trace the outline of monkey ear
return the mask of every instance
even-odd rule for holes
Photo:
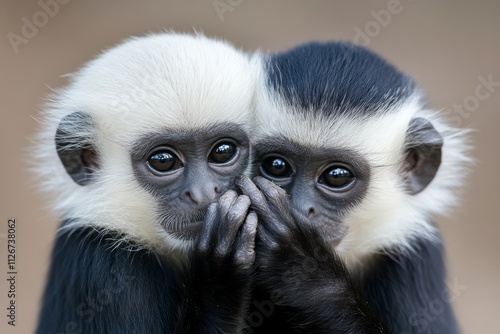
[[[413,118],[410,122],[406,135],[405,145],[406,147],[405,158],[403,168],[403,175],[405,179],[408,193],[414,195],[424,190],[433,179],[436,174],[441,163],[441,150],[443,143],[443,138],[437,131],[429,120],[422,118]]]
[[[83,186],[89,184],[92,179],[92,175],[99,167],[98,156],[92,140],[95,127],[91,116],[82,112],[75,112],[64,117],[59,124],[55,137],[55,142],[58,155],[67,172],[76,183]]]

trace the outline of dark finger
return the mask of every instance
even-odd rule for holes
[[[265,214],[269,212],[269,208],[266,197],[263,194],[257,187],[248,177],[242,175],[235,178],[235,183],[242,191],[246,195],[251,199],[252,205],[259,214]]]
[[[262,177],[258,176],[253,179],[255,184],[261,191],[267,199],[270,204],[277,208],[283,210],[284,208],[287,212],[290,210],[286,210],[287,204],[287,194],[285,190],[272,182]]]
[[[285,190],[276,185],[272,182],[262,177],[255,177],[254,182],[257,188],[263,193],[267,200],[268,204],[271,208],[273,215],[269,217],[274,226],[271,227],[282,233],[288,233],[290,229],[294,229],[294,221],[291,214],[291,210],[288,201],[287,195]]]
[[[286,196],[287,194],[285,190],[277,185],[273,182],[265,178],[260,176],[253,177],[253,181],[260,190],[266,194],[269,194],[269,196],[274,197]]]
[[[218,206],[219,214],[222,214],[224,218],[225,217],[229,211],[229,210],[238,197],[238,194],[233,190],[229,190],[221,196],[218,201]]]
[[[253,264],[255,260],[255,239],[257,231],[258,221],[257,216],[255,212],[250,212],[247,216],[235,244],[235,264],[239,266],[244,269],[249,269]]]
[[[217,255],[223,257],[229,253],[231,247],[234,243],[237,234],[240,228],[243,224],[247,215],[249,207],[251,203],[249,198],[245,195],[241,195],[235,200],[230,209],[225,219],[222,220],[219,227],[219,233],[220,237],[219,242],[216,249]]]
[[[208,252],[210,247],[213,242],[213,238],[214,230],[217,226],[216,222],[217,220],[217,203],[213,203],[208,206],[206,216],[205,214],[204,224],[201,230],[198,241],[198,250],[204,253]]]

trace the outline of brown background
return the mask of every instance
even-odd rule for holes
[[[306,40],[354,39],[356,27],[371,33],[369,46],[410,74],[427,90],[431,106],[444,109],[455,104],[470,101],[480,83],[478,77],[492,75],[494,81],[500,82],[500,1],[449,1],[401,0],[400,12],[392,15],[385,26],[377,23],[371,11],[386,10],[392,1],[284,1],[219,0],[231,4],[222,21],[214,8],[215,1],[168,1],[164,0],[136,1],[74,1],[60,6],[59,11],[15,52],[7,37],[9,32],[20,35],[24,17],[31,22],[41,9],[37,1],[3,0],[0,5],[0,96],[1,114],[0,145],[1,149],[0,248],[0,333],[31,333],[34,328],[52,240],[57,220],[49,215],[25,168],[30,155],[28,138],[35,131],[37,124],[33,119],[51,88],[62,86],[66,82],[60,76],[74,71],[104,48],[111,46],[127,36],[159,31],[166,28],[181,31],[203,31],[206,35],[224,37],[243,49],[282,50]],[[462,205],[448,217],[439,219],[445,238],[450,280],[466,286],[454,300],[453,305],[464,333],[500,333],[500,260],[500,223],[493,210],[499,210],[500,168],[499,140],[500,136],[500,87],[496,87],[490,97],[481,101],[475,110],[458,117],[461,126],[474,128],[474,157],[478,160],[471,176],[455,175],[467,184]],[[17,327],[6,326],[6,221],[15,217],[17,224],[17,308]]]

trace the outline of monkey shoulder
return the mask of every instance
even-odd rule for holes
[[[448,287],[446,283],[446,271],[444,259],[444,250],[440,237],[436,236],[433,240],[423,237],[416,238],[413,242],[411,250],[404,251],[392,249],[374,257],[367,271],[361,279],[362,291],[369,304],[381,320],[383,325],[392,333],[458,333],[458,327],[450,304]]]
[[[167,333],[175,323],[177,302],[180,298],[181,280],[173,268],[161,260],[160,256],[149,250],[143,249],[135,249],[133,243],[121,241],[118,234],[96,230],[89,227],[58,233],[55,243],[37,333],[143,333]]]

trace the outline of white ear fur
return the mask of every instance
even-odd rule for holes
[[[63,229],[73,229],[82,225],[119,232],[122,236],[121,240],[130,239],[141,245],[169,252],[190,248],[190,244],[173,239],[156,222],[156,203],[152,195],[138,185],[131,167],[130,156],[131,144],[149,132],[165,128],[186,129],[209,126],[219,122],[232,122],[238,124],[250,133],[254,115],[253,99],[257,72],[249,56],[223,41],[209,39],[200,34],[194,35],[164,33],[128,39],[123,43],[105,52],[89,63],[73,76],[69,85],[59,90],[46,106],[43,114],[42,129],[36,140],[36,172],[42,188],[55,196],[53,208],[61,219],[72,219]],[[93,143],[99,152],[101,168],[93,177],[96,182],[83,186],[76,184],[67,174],[57,155],[54,139],[58,125],[63,117],[76,111],[84,112],[91,117],[96,127],[92,132]],[[84,136],[89,133],[75,133],[74,137]]]

